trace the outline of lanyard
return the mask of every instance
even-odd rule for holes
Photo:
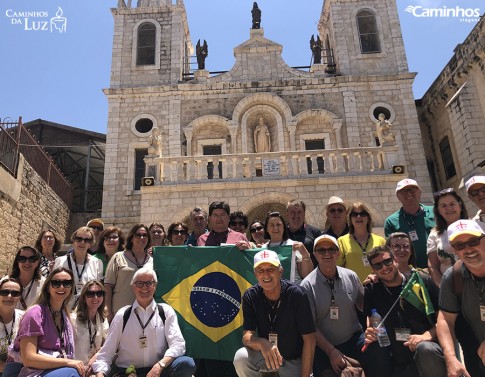
[[[334,288],[335,284],[335,280],[333,279],[327,279],[327,281],[331,290],[331,306],[334,307],[335,305]]]
[[[478,284],[478,281],[474,279],[472,274],[472,279],[476,287],[479,292],[480,302],[481,305],[484,305],[484,302],[483,295],[485,291],[485,284],[484,282],[480,282],[483,284]]]
[[[145,329],[151,321],[154,316],[155,312],[158,311],[158,305],[157,308],[153,312],[145,324],[143,325],[139,316],[136,309],[134,311],[139,323],[142,328],[142,333],[144,337],[144,331]]]
[[[364,254],[366,254],[367,247],[369,243],[370,239],[370,232],[367,237],[367,239],[364,246],[358,241],[354,234],[352,234],[352,236],[361,249]]]
[[[145,256],[143,262],[140,264],[134,252],[131,250],[132,255],[135,260],[136,267],[139,269],[143,267],[143,266],[146,262],[147,258],[147,253],[145,253]]]
[[[273,332],[274,327],[278,313],[279,308],[281,303],[281,299],[280,298],[273,304],[265,297],[271,309],[271,313],[268,313],[268,317],[270,322],[270,332]]]
[[[95,323],[94,324],[95,328],[94,330],[94,334],[92,334],[91,326],[91,322],[88,318],[88,326],[89,336],[90,346],[90,350],[95,347],[95,340],[97,335],[96,320],[96,316],[94,319]]]
[[[52,315],[53,320],[57,331],[60,343],[60,351],[62,358],[66,358],[65,343],[64,336],[64,329],[65,329],[64,325],[65,325],[64,321],[64,317],[61,308],[60,317],[60,327],[57,325],[55,312],[53,310],[49,303],[48,305],[49,309]]]
[[[33,277],[30,283],[29,288],[26,294],[25,293],[25,297],[23,293],[20,300],[23,310],[26,310],[27,308],[26,300],[30,293],[33,286],[34,279]]]
[[[11,328],[10,333],[8,333],[7,327],[5,323],[2,321],[3,326],[6,337],[8,341],[8,342],[6,346],[10,345],[10,344],[12,340],[15,323],[15,310],[13,313],[12,325]]]

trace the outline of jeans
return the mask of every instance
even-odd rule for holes
[[[260,377],[260,371],[268,371],[264,358],[261,352],[253,350],[244,346],[236,352],[234,359],[234,364],[238,377]],[[301,366],[301,359],[297,359],[293,360],[284,360],[282,366],[278,369],[279,377],[289,377],[300,376]]]
[[[441,347],[437,343],[430,341],[423,341],[417,345],[415,354],[414,358],[420,377],[447,377],[447,371],[444,356]]]

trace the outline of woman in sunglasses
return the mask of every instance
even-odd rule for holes
[[[74,275],[70,270],[63,268],[56,268],[50,274],[42,287],[40,295],[35,304],[26,311],[19,325],[18,332],[13,345],[9,352],[9,361],[6,365],[3,377],[18,376],[35,376],[58,377],[84,376],[85,370],[83,361],[74,359],[74,344],[73,329],[69,317],[68,304],[73,292]],[[20,371],[16,367],[18,362],[24,364]],[[10,363],[13,359],[15,363]]]
[[[17,303],[17,308],[20,309],[25,310],[33,304],[41,290],[43,284],[45,280],[45,277],[41,276],[40,269],[40,253],[35,249],[29,246],[22,246],[17,252],[14,259],[11,271],[10,277],[15,279],[20,282],[23,288],[23,292]]]
[[[448,240],[447,229],[449,225],[458,220],[463,219],[468,219],[467,211],[464,203],[460,196],[450,187],[441,191],[434,193],[434,214],[436,223],[436,227],[432,229],[428,237],[427,244],[428,267],[431,277],[436,284],[440,287],[443,273],[455,262],[457,258]]]
[[[362,202],[356,202],[349,206],[348,219],[349,233],[338,238],[340,254],[337,264],[342,267],[350,269],[357,273],[357,274],[362,283],[372,270],[365,254],[374,247],[385,245],[385,238],[372,233],[372,225],[373,227],[372,217],[368,208]]]
[[[124,244],[125,240],[121,229],[117,227],[107,227],[101,234],[99,243],[97,251],[94,256],[102,261],[103,265],[103,277],[108,263],[111,258],[115,253],[124,249]]]
[[[78,229],[72,234],[71,239],[73,243],[73,251],[67,255],[57,258],[54,267],[55,268],[63,267],[69,269],[73,272],[74,276],[73,295],[71,301],[71,308],[74,308],[84,284],[91,280],[101,280],[103,277],[103,264],[101,260],[93,256],[88,253],[89,249],[93,245],[95,238],[94,232],[92,228],[84,226]]]
[[[167,238],[171,246],[184,246],[188,236],[188,226],[184,223],[180,222],[171,223],[168,229]]]
[[[22,287],[18,281],[10,277],[7,277],[0,280],[0,320],[1,324],[0,329],[0,376],[2,376],[7,358],[8,348],[14,339],[17,333],[20,320],[24,312],[16,308],[22,294]]]
[[[53,231],[49,229],[42,231],[39,235],[37,239],[35,244],[35,248],[41,253],[41,258],[40,265],[41,273],[44,277],[48,275],[53,268],[57,253],[61,246],[61,242]]]
[[[74,328],[75,358],[83,361],[87,366],[88,375],[92,364],[96,359],[97,354],[106,339],[109,325],[105,316],[104,303],[104,299],[105,293],[103,284],[99,281],[93,280],[85,284],[81,293],[75,312],[71,313],[71,318]]]
[[[113,317],[119,309],[134,302],[135,298],[131,285],[131,280],[135,272],[139,269],[143,267],[153,268],[153,260],[147,251],[148,250],[151,239],[148,227],[143,224],[136,224],[130,231],[127,237],[125,250],[121,252],[117,252],[111,259],[107,266],[104,281],[106,294],[105,301],[108,321],[111,322]]]
[[[265,230],[264,226],[262,222],[258,220],[255,220],[250,226],[249,228],[250,232],[250,241],[254,243],[257,248],[260,248],[269,240],[265,239]]]

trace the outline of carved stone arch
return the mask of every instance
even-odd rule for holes
[[[292,116],[290,107],[282,98],[274,94],[268,93],[257,93],[244,98],[235,106],[232,117],[234,121],[238,122],[246,110],[256,105],[262,105],[264,104],[273,107],[280,112],[282,117],[286,122],[290,121]]]
[[[173,216],[170,218],[170,222],[166,223],[168,224],[162,224],[165,226],[165,230],[167,233],[169,225],[176,222],[183,222],[187,224],[189,228],[190,231],[192,231],[192,226],[190,222],[190,214],[192,210],[192,209],[197,206],[193,205],[195,206],[186,206],[174,212]]]
[[[193,155],[193,138],[195,137],[197,141],[197,134],[201,128],[214,125],[222,126],[231,136],[233,146],[235,145],[236,141],[230,126],[230,122],[227,118],[217,115],[207,115],[197,118],[190,123],[183,129],[187,142],[187,156]]]
[[[255,150],[249,147],[253,145],[252,136],[248,141],[248,136],[253,134],[254,130],[248,126],[248,120],[256,117],[263,116],[265,124],[269,124],[271,143],[271,151],[283,151],[286,149],[284,139],[285,134],[283,120],[280,113],[273,107],[266,105],[256,105],[246,110],[240,122],[241,132],[241,138],[242,146],[241,144],[242,153],[248,153]]]
[[[147,70],[160,68],[160,59],[161,37],[162,31],[160,23],[154,19],[149,18],[140,20],[133,26],[132,35],[132,51],[131,64],[133,68],[138,69]],[[154,50],[155,58],[154,64],[137,66],[138,35],[139,27],[145,23],[150,23],[154,25],[156,30],[155,51]]]
[[[341,132],[343,120],[333,113],[329,111],[322,109],[309,109],[311,110],[306,110],[299,113],[293,117],[293,124],[295,124],[295,130],[293,130],[295,140],[296,136],[297,130],[299,124],[300,124],[305,120],[309,118],[319,118],[324,120],[322,121],[328,122],[331,128],[331,132],[336,140],[331,144],[334,148],[342,148],[342,137]],[[317,135],[323,137],[328,136],[328,132],[325,136],[322,129],[322,133]]]

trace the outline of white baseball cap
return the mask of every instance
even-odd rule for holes
[[[332,236],[325,234],[316,238],[314,242],[314,249],[320,243],[324,241],[327,241],[334,244],[338,249],[339,247],[338,242],[336,238]]]
[[[281,265],[281,263],[278,257],[277,253],[271,250],[263,250],[254,255],[254,269],[258,267],[260,264],[265,263],[269,263],[277,267]]]
[[[396,188],[395,192],[397,193],[399,191],[405,188],[405,187],[412,186],[417,187],[419,190],[420,188],[417,182],[417,181],[407,178],[398,182]]]
[[[479,176],[474,176],[468,180],[466,181],[465,185],[467,193],[473,185],[477,184],[481,184],[485,185],[485,176],[483,176],[477,175]]]
[[[451,242],[458,236],[464,234],[472,235],[478,237],[485,234],[485,233],[479,224],[475,220],[471,220],[463,219],[464,220],[459,220],[451,224],[447,229],[449,241]]]
[[[339,197],[337,196],[331,196],[329,199],[328,203],[326,207],[327,208],[334,204],[339,204],[346,208],[344,201]]]

